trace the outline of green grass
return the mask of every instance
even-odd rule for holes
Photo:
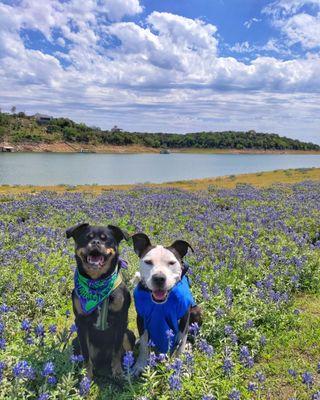
[[[319,385],[320,381],[320,375],[317,371],[317,363],[320,362],[320,347],[319,343],[320,333],[320,294],[304,294],[296,297],[293,305],[299,314],[293,318],[295,321],[290,329],[280,330],[269,342],[262,353],[257,368],[265,371],[268,381],[268,399],[279,399],[283,400],[293,398],[295,398],[299,392],[298,400],[310,399],[314,390],[304,393],[303,388],[305,386],[302,382],[301,374],[307,371],[312,373],[315,383]],[[297,378],[293,378],[288,372],[289,368],[295,370],[297,374]]]

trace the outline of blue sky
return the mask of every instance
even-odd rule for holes
[[[36,0],[0,0],[0,105],[2,110],[9,110],[12,105],[27,113],[43,112],[57,116],[63,116],[107,129],[115,124],[132,131],[147,131],[186,132],[208,130],[255,130],[263,132],[272,132],[309,141],[320,143],[320,53],[320,0],[87,0],[83,2],[76,0],[47,0],[43,3]]]

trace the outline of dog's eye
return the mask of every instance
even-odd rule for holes
[[[95,238],[94,237],[94,234],[92,233],[87,236],[91,239]]]
[[[100,235],[102,236],[100,236],[102,240],[105,240],[106,238],[107,237],[103,234]]]
[[[173,265],[177,262],[174,261],[171,261],[170,260],[169,265]]]
[[[152,261],[150,260],[145,260],[144,263],[148,265],[153,265]]]

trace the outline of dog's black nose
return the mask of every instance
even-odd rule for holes
[[[100,246],[100,240],[96,239],[94,239],[91,241],[91,245],[96,246]]]
[[[153,283],[159,287],[163,286],[166,280],[166,276],[163,274],[159,274],[161,273],[157,274],[156,274],[152,276],[152,279]]]

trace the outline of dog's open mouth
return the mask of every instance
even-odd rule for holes
[[[88,254],[86,258],[87,264],[91,265],[89,266],[96,269],[99,268],[100,268],[105,264],[106,260],[106,256],[102,254],[97,250],[93,250]]]
[[[157,302],[162,302],[166,300],[168,293],[168,291],[166,290],[154,290],[153,292],[152,290],[152,295],[153,299]]]

